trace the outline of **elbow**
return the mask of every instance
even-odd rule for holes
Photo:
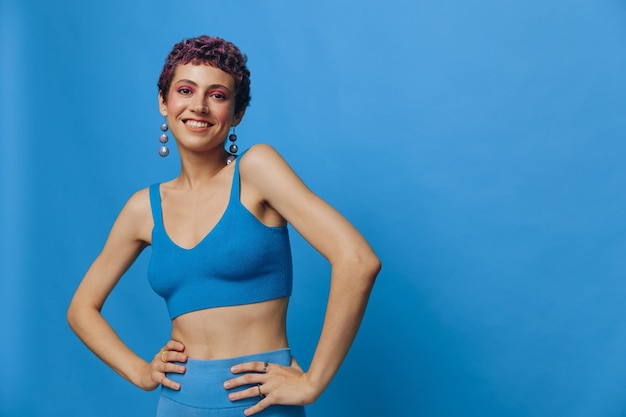
[[[371,277],[372,284],[378,275],[382,268],[382,263],[380,259],[373,253],[369,257],[365,263],[365,268],[367,272],[367,275]]]
[[[380,272],[382,268],[382,262],[375,254],[374,256],[374,260],[372,266],[372,272],[374,276],[374,278],[376,278]]]
[[[370,290],[373,285],[382,267],[382,264],[379,258],[375,255],[373,251],[369,250],[364,253],[357,254],[356,256],[352,257],[351,262],[348,262],[348,270],[355,272],[362,278],[361,280]]]
[[[80,331],[81,327],[83,327],[82,323],[85,318],[89,315],[89,310],[86,309],[85,306],[82,306],[74,300],[70,304],[66,312],[66,319],[69,326],[77,335]]]
[[[66,319],[69,326],[72,330],[76,331],[76,325],[77,317],[76,308],[73,303],[71,303],[67,310],[66,315]]]
[[[368,252],[365,257],[366,259],[366,264],[370,272],[374,277],[378,275],[382,268],[382,262],[372,249],[370,248]]]
[[[373,250],[369,245],[363,245],[355,251],[354,260],[357,260],[365,274],[372,277],[374,280],[382,268],[382,262]]]

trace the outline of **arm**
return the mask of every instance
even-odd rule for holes
[[[263,383],[267,397],[249,410],[251,414],[262,410],[272,403],[307,404],[315,401],[331,381],[347,353],[357,333],[375,278],[381,267],[379,260],[363,237],[343,216],[308,189],[280,156],[269,146],[257,145],[247,153],[241,167],[242,175],[253,188],[258,190],[268,205],[279,213],[317,250],[330,262],[332,268],[330,291],[322,332],[309,371],[299,376],[299,385],[291,381],[288,385],[301,387],[297,393],[278,388],[268,379],[251,381],[250,376],[238,377],[236,383]],[[234,371],[262,371],[262,364],[255,364],[248,368]],[[258,394],[256,387],[249,391],[250,395]],[[236,394],[233,399],[240,399]]]
[[[151,363],[147,363],[126,346],[103,317],[101,311],[106,299],[124,273],[147,245],[146,235],[151,229],[152,222],[147,190],[142,190],[131,197],[117,218],[102,251],[93,263],[77,288],[67,312],[68,324],[87,347],[119,374],[129,381],[145,390],[155,389],[159,383],[173,383],[165,378],[164,372],[178,372],[180,367],[172,364],[166,364],[160,361],[160,354],[155,355]],[[179,343],[170,341],[165,349],[177,352],[168,352],[168,360],[186,359],[183,354],[184,347]]]

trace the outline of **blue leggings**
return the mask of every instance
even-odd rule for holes
[[[223,382],[236,376],[230,372],[230,366],[250,361],[265,361],[286,366],[291,365],[291,352],[289,348],[233,358],[214,360],[201,360],[187,359],[185,374],[168,373],[167,378],[180,383],[181,389],[177,391],[162,386],[157,411],[157,417],[244,417],[244,410],[260,401],[259,397],[248,398],[232,402],[227,397],[230,392],[249,388],[250,386],[244,386],[229,390],[223,389]],[[305,409],[301,406],[274,405],[255,415],[259,417],[305,417]]]

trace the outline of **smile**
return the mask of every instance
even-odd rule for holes
[[[211,123],[193,120],[187,120],[183,122],[190,127],[195,128],[205,128],[213,125]]]

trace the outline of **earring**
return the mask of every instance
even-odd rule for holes
[[[235,133],[235,127],[232,128],[232,132],[229,136],[228,139],[232,142],[229,148],[229,152],[234,155],[238,152],[238,146],[234,143],[237,139],[237,135]]]
[[[168,118],[164,117],[164,121],[160,128],[163,133],[160,135],[159,140],[160,141],[162,145],[159,149],[158,152],[161,157],[165,157],[169,155],[169,150],[167,146],[165,145],[168,141],[169,140],[168,136],[165,132],[168,130],[167,119]]]
[[[236,154],[238,150],[238,146],[234,143],[237,139],[237,135],[235,133],[235,128],[233,125],[232,129],[232,133],[228,136],[228,138],[231,143],[229,147],[229,151],[230,155],[227,158],[226,164],[228,165],[232,163],[236,158]]]

